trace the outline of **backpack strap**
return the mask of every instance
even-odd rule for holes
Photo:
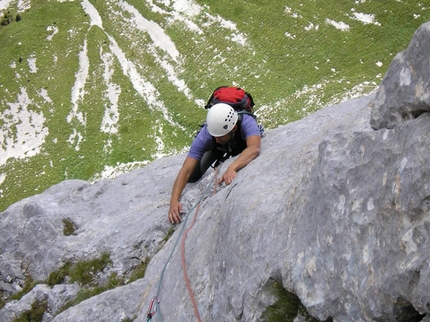
[[[257,119],[257,118],[255,114],[246,110],[240,110],[242,111],[237,111],[238,117],[238,123],[240,118],[240,122],[241,120],[242,122],[243,114],[246,114],[252,116],[256,121]]]
[[[251,94],[249,92],[245,92],[245,93],[248,97],[250,101],[250,105],[252,109],[255,105],[254,101]]]

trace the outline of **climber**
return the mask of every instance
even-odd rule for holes
[[[191,145],[190,150],[177,176],[172,189],[168,219],[172,224],[181,222],[182,205],[179,200],[183,190],[187,182],[197,182],[210,166],[216,161],[223,161],[227,158],[240,154],[238,158],[232,162],[218,181],[218,183],[224,182],[227,186],[232,182],[236,175],[237,171],[245,166],[258,156],[260,151],[261,133],[256,121],[252,115],[235,111],[230,105],[223,103],[218,103],[211,107],[208,112],[205,124],[195,138]]]

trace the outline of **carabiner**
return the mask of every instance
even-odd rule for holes
[[[156,314],[158,305],[160,302],[159,298],[156,296],[151,300],[147,315],[148,321],[150,321],[155,314]]]

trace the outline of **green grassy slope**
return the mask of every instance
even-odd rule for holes
[[[0,212],[18,200],[39,192],[62,180],[76,178],[90,180],[101,177],[103,171],[120,167],[126,170],[141,166],[159,157],[185,151],[206,113],[203,107],[212,90],[220,85],[240,85],[253,94],[260,122],[270,129],[301,118],[325,106],[368,93],[377,87],[395,54],[407,47],[415,31],[421,24],[430,20],[430,6],[420,1],[391,1],[387,4],[375,0],[359,1],[287,1],[204,1],[172,3],[152,0],[107,1],[103,0],[48,1],[32,0],[24,11],[18,7],[18,1],[11,0],[0,15],[13,17],[12,22],[0,26]],[[19,12],[21,21],[13,21]]]

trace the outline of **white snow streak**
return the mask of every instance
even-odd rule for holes
[[[59,29],[55,26],[48,26],[47,29],[47,31],[52,31],[52,33],[45,38],[50,41],[51,41],[54,35],[58,33],[59,31]]]
[[[106,33],[110,41],[110,49],[119,61],[123,72],[130,80],[138,94],[148,103],[149,108],[161,111],[165,119],[174,126],[179,126],[173,120],[163,102],[158,100],[159,93],[153,85],[145,80],[138,72],[133,62],[127,59],[126,56],[113,37]],[[134,7],[123,1],[118,2],[123,9],[130,13],[133,17],[131,22],[140,30],[148,33],[156,46],[167,52],[175,61],[179,54],[174,44],[170,39],[158,25],[145,19]],[[96,9],[87,0],[83,0],[82,4],[84,9],[91,19],[91,25],[95,25],[103,29],[101,19]],[[174,81],[180,89],[186,93],[188,89],[184,87],[185,82],[182,83],[177,77],[172,66],[168,65],[162,65],[167,67],[169,79]],[[160,61],[164,61],[162,58]]]
[[[0,12],[1,12],[9,7],[11,2],[15,1],[13,0],[0,0]]]
[[[304,18],[296,12],[293,12],[292,8],[287,6],[286,6],[284,10],[284,14],[287,14],[291,16],[289,17],[296,18]]]
[[[162,102],[158,100],[159,94],[155,87],[151,83],[146,81],[138,72],[133,62],[129,61],[120,47],[119,47],[114,38],[108,35],[110,42],[110,49],[114,54],[117,58],[122,68],[123,73],[129,78],[134,88],[141,97],[145,99],[148,104],[148,107],[154,110],[160,110],[163,114],[164,118],[173,125],[176,125],[169,114],[169,112]]]
[[[171,40],[169,36],[165,34],[164,30],[156,23],[148,20],[142,16],[136,8],[124,1],[120,1],[119,4],[121,8],[130,13],[132,16],[131,22],[136,26],[136,28],[144,32],[148,33],[153,42],[155,46],[161,49],[167,53],[175,62],[178,62],[178,58],[180,55],[175,45]]]
[[[350,29],[350,26],[347,24],[343,22],[337,22],[333,20],[327,18],[325,21],[329,24],[342,31],[346,31]]]
[[[79,151],[81,142],[84,140],[82,134],[75,129],[73,129],[73,133],[70,135],[68,140],[65,140],[71,144],[71,145],[75,145],[75,150],[78,151]]]
[[[86,13],[87,13],[91,20],[90,24],[91,26],[94,25],[99,27],[102,29],[103,29],[102,22],[102,20],[98,12],[94,6],[87,0],[83,0],[81,4]]]
[[[29,72],[32,73],[37,73],[36,61],[36,57],[34,53],[33,52],[27,60],[30,70]]]
[[[29,0],[19,0],[18,3],[18,12],[23,12],[31,8],[31,1]]]
[[[170,16],[169,20],[174,21],[179,21],[185,24],[188,29],[199,34],[203,34],[203,30],[196,24],[190,19],[201,14],[202,8],[193,1],[183,0],[179,0],[174,2],[173,7],[174,11],[170,12],[163,9],[154,4],[152,0],[148,0],[147,2],[153,12],[163,14],[161,15]],[[170,0],[165,1],[164,5],[170,5]]]
[[[92,182],[99,181],[97,180],[104,179],[113,179],[117,178],[121,174],[129,172],[134,169],[141,168],[149,163],[151,161],[141,161],[141,162],[119,163],[115,166],[109,166],[105,165],[104,170],[100,173],[94,175],[90,180]]]
[[[87,54],[87,39],[85,39],[84,44],[80,53],[79,54],[79,69],[75,76],[76,77],[74,86],[72,87],[71,94],[71,101],[73,105],[72,110],[67,117],[68,124],[69,122],[70,124],[75,117],[82,125],[86,126],[86,119],[82,112],[78,112],[78,102],[84,98],[85,90],[85,86],[86,80],[88,76],[89,70],[89,62]]]
[[[112,76],[115,70],[112,68],[113,62],[113,57],[111,53],[102,53],[102,48],[100,51],[100,56],[104,63],[104,71],[103,76],[105,83],[107,86],[106,95],[109,101],[110,105],[106,107],[103,118],[102,123],[100,128],[102,132],[107,133],[113,134],[118,132],[118,126],[119,116],[118,103],[119,97],[121,90],[120,86],[111,82]]]
[[[40,96],[44,99],[46,103],[53,103],[52,99],[50,98],[46,89],[42,88],[41,90],[37,92],[39,95]]]
[[[80,53],[79,54],[79,69],[75,76],[75,82],[73,88],[72,86],[71,95],[72,109],[66,119],[68,123],[71,123],[74,119],[78,120],[81,125],[86,126],[86,117],[83,112],[79,111],[79,102],[84,99],[85,91],[85,85],[89,72],[89,62],[87,54],[87,39],[85,39],[84,44]],[[79,151],[80,147],[80,143],[84,140],[82,134],[78,132],[75,128],[67,141],[72,145],[75,145],[75,150]]]
[[[373,14],[367,14],[363,13],[353,12],[353,16],[352,19],[357,20],[365,24],[374,24],[380,26],[381,26],[381,24],[375,20],[375,15]]]
[[[31,1],[29,0],[19,0],[18,2],[17,9],[18,7],[18,12],[23,12],[31,8]],[[0,13],[4,10],[10,7],[11,2],[15,2],[15,0],[0,0]]]

